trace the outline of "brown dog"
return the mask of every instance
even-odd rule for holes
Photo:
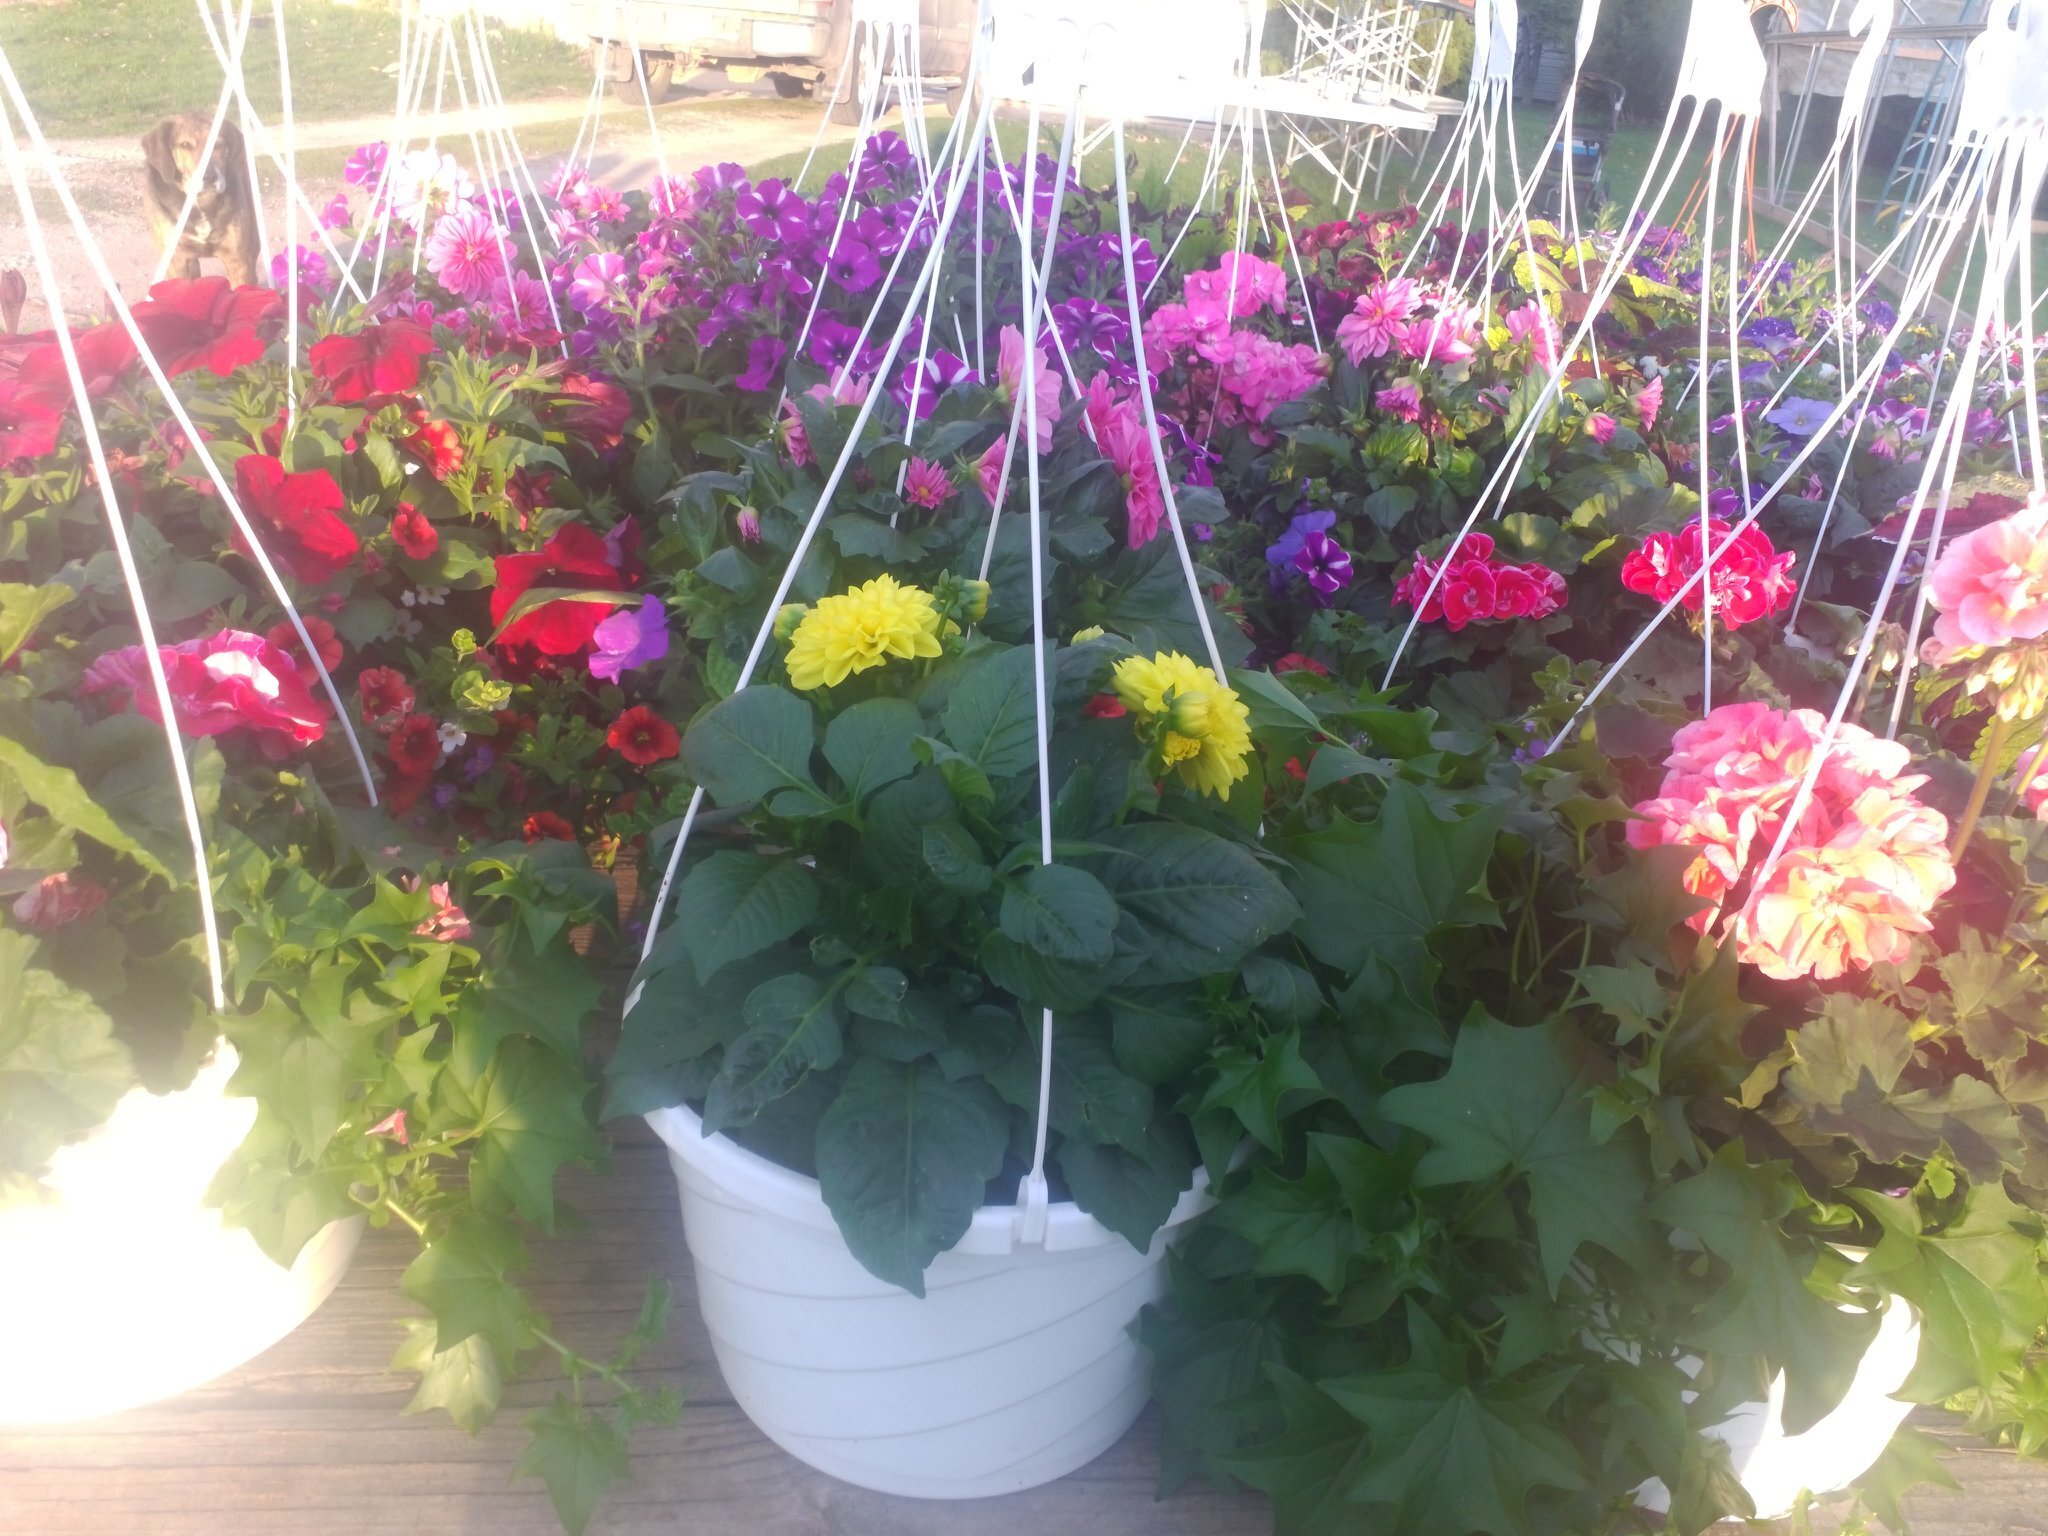
[[[222,124],[211,158],[201,167],[200,158],[212,120],[188,112],[163,121],[142,138],[147,178],[146,212],[159,248],[178,240],[167,273],[176,278],[197,277],[201,257],[219,258],[229,279],[237,285],[256,284],[260,242],[243,138],[234,125]],[[193,187],[198,189],[181,235],[176,232],[179,218]]]

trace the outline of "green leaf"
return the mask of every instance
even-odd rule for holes
[[[630,1476],[626,1441],[610,1420],[558,1393],[549,1406],[535,1412],[523,1422],[533,1439],[515,1467],[515,1474],[541,1477],[568,1536],[582,1536],[606,1490]]]
[[[1230,685],[1248,706],[1250,727],[1255,731],[1304,731],[1320,735],[1324,728],[1322,720],[1275,675],[1266,671],[1232,670],[1227,673]]]
[[[1235,1045],[1217,1054],[1213,1067],[1214,1077],[1201,1102],[1201,1109],[1225,1109],[1236,1115],[1245,1130],[1270,1151],[1280,1154],[1284,1147],[1279,1121],[1292,1106],[1283,1106],[1288,1094],[1308,1095],[1297,1104],[1323,1097],[1321,1081],[1301,1057],[1298,1032],[1292,1030],[1268,1040],[1258,1056]]]
[[[481,946],[482,958],[475,987],[464,990],[454,1013],[454,1048],[449,1059],[460,1080],[471,1084],[481,1077],[500,1044],[506,1038],[521,1034],[548,1046],[567,1059],[581,1052],[583,1027],[603,996],[602,984],[562,939],[537,952],[507,929],[494,930]]]
[[[1997,1183],[1971,1186],[1958,1217],[1939,1232],[1928,1232],[1913,1198],[1863,1190],[1851,1191],[1854,1201],[1878,1220],[1883,1236],[1861,1269],[1919,1309],[1922,1342],[1916,1366],[1897,1395],[1913,1402],[1934,1403],[1973,1388],[1990,1392],[2022,1364],[2048,1306],[2048,1293],[2038,1260],[2038,1217],[2012,1201]]]
[[[1570,1441],[1547,1421],[1557,1385],[1468,1385],[1462,1357],[1418,1308],[1410,1306],[1411,1359],[1397,1369],[1324,1381],[1323,1391],[1372,1430],[1372,1453],[1346,1491],[1353,1503],[1391,1507],[1393,1528],[1449,1536],[1475,1532],[1512,1536],[1531,1530],[1530,1493],[1537,1486],[1572,1492],[1586,1485],[1582,1464]]]
[[[100,1125],[137,1078],[128,1050],[114,1035],[112,1020],[87,995],[68,986],[52,973],[30,964],[38,949],[36,941],[20,932],[0,928],[0,1169],[32,1173],[63,1143]]]
[[[1478,1018],[1459,1030],[1449,1071],[1437,1081],[1396,1087],[1381,1100],[1384,1117],[1427,1135],[1434,1144],[1418,1166],[1417,1181],[1424,1185],[1483,1181],[1506,1173],[1526,1177],[1542,1263],[1552,1294],[1582,1242],[1594,1241],[1640,1269],[1649,1265],[1651,1233],[1642,1213],[1651,1183],[1639,1142],[1625,1131],[1602,1143],[1594,1139],[1589,1092],[1601,1077],[1597,1062],[1574,1033],[1560,1021],[1524,1029]]]
[[[36,586],[14,583],[0,583],[0,665],[4,665],[22,646],[44,619],[76,598],[78,594],[73,588],[60,582]]]
[[[1928,1159],[1946,1145],[1959,1164],[1979,1179],[1996,1180],[2002,1169],[2022,1167],[2024,1155],[2019,1123],[1994,1086],[1975,1076],[1958,1075],[1945,1082],[1899,1090],[1900,1077],[1915,1055],[1907,1017],[1878,1002],[1836,993],[1827,998],[1823,1012],[1789,1037],[1795,1060],[1782,1079],[1789,1105],[1801,1123],[1824,1135],[1848,1135],[1878,1164]]]
[[[1178,1120],[1161,1116],[1149,1126],[1139,1149],[1067,1138],[1059,1147],[1054,1159],[1077,1205],[1122,1237],[1144,1253],[1182,1195],[1191,1185],[1195,1159],[1185,1128]]]
[[[1037,866],[1005,885],[1000,908],[1000,927],[1004,934],[1050,959],[1089,964],[1104,964],[1114,955],[1113,933],[1119,917],[1117,904],[1097,879],[1079,868],[1059,864]]]
[[[1150,1087],[1121,1071],[1107,1044],[1095,1037],[1054,1029],[1050,1126],[1057,1134],[1089,1144],[1119,1144],[1134,1154],[1144,1154],[1153,1117],[1153,1095]],[[1027,1114],[1036,1115],[1042,1058],[1040,1021],[1035,1020],[1007,1062],[993,1076],[998,1092]]]
[[[509,1274],[526,1266],[527,1256],[516,1228],[462,1213],[407,1266],[400,1283],[402,1292],[430,1310],[436,1320],[435,1351],[444,1354],[474,1336],[488,1340],[500,1361],[510,1361],[533,1343],[531,1309]]]
[[[1324,1011],[1326,1000],[1314,977],[1301,966],[1266,955],[1255,954],[1247,958],[1242,967],[1242,976],[1247,994],[1264,1017],[1273,1024],[1285,1027],[1303,1028]]]
[[[22,743],[0,733],[0,769],[12,774],[28,799],[48,812],[52,817],[115,852],[126,854],[149,872],[175,884],[183,883],[153,854],[126,832],[100,807],[69,768],[45,763]]]
[[[1234,1194],[1215,1212],[1215,1222],[1247,1239],[1258,1250],[1253,1272],[1263,1275],[1300,1275],[1311,1279],[1334,1298],[1343,1290],[1351,1261],[1367,1253],[1370,1234],[1396,1226],[1395,1214],[1407,1189],[1409,1163],[1366,1143],[1334,1135],[1311,1133],[1302,1177],[1287,1180],[1271,1164],[1255,1164],[1250,1184]]]
[[[747,958],[798,933],[816,914],[819,900],[816,875],[793,857],[774,858],[724,849],[699,862],[677,888],[675,930],[681,933],[700,981],[707,981],[729,963]]]
[[[975,664],[955,685],[941,723],[945,739],[992,780],[1015,776],[1037,763],[1036,704],[1032,651],[1028,646],[1004,649]]]
[[[512,1038],[501,1046],[476,1092],[481,1136],[470,1163],[472,1194],[480,1199],[506,1197],[527,1217],[546,1229],[552,1227],[554,1208],[553,1185],[555,1173],[565,1161],[598,1162],[605,1152],[585,1108],[590,1088],[579,1065],[528,1039]]]
[[[921,831],[922,859],[941,886],[949,890],[970,895],[986,891],[993,882],[994,873],[984,860],[979,844],[963,825],[951,819],[926,824]]]
[[[834,718],[826,728],[823,746],[824,756],[843,781],[849,799],[857,806],[871,791],[913,773],[920,764],[915,747],[925,725],[917,707],[901,697],[880,697],[859,702]]]
[[[1172,822],[1138,822],[1103,830],[1077,862],[1089,868],[1113,897],[1126,922],[1134,920],[1151,952],[1137,980],[1154,985],[1235,971],[1246,954],[1297,920],[1301,911],[1283,883],[1242,846],[1200,829]]]
[[[1840,1401],[1874,1332],[1876,1317],[1842,1312],[1809,1290],[1804,1279],[1812,1264],[1812,1247],[1795,1248],[1779,1226],[1798,1196],[1786,1163],[1748,1164],[1739,1141],[1725,1146],[1705,1169],[1666,1190],[1652,1206],[1656,1218],[1693,1234],[1730,1271],[1727,1283],[1704,1308],[1686,1342],[1736,1354],[1763,1355],[1786,1372],[1785,1426],[1790,1434],[1802,1432]]]
[[[461,1427],[473,1435],[491,1421],[502,1399],[503,1379],[499,1360],[488,1338],[476,1333],[447,1351],[436,1350],[437,1326],[427,1319],[405,1318],[406,1337],[391,1362],[391,1370],[416,1372],[422,1378],[414,1396],[402,1411],[407,1415],[441,1408]]]
[[[843,1020],[838,990],[805,973],[790,973],[762,982],[745,999],[745,1031],[726,1049],[723,1062],[705,1097],[704,1128],[707,1135],[749,1123],[770,1103],[788,1093],[812,1070],[824,1071],[836,1064],[843,1050]]]
[[[868,1058],[857,1061],[817,1129],[816,1148],[822,1194],[855,1257],[877,1277],[922,1297],[925,1268],[964,1234],[983,1201],[987,1182],[1001,1170],[1008,1142],[1009,1115],[987,1082],[971,1079],[951,1083],[933,1063],[895,1064]]]
[[[1276,1363],[1267,1366],[1286,1425],[1285,1434],[1218,1458],[1219,1469],[1239,1477],[1274,1500],[1275,1529],[1287,1536],[1362,1536],[1360,1508],[1349,1496],[1369,1465],[1369,1440],[1358,1421],[1312,1383]],[[1427,1536],[1449,1536],[1448,1532],[1430,1531]]]
[[[1126,989],[1108,994],[1102,1001],[1110,1016],[1113,1047],[1117,1060],[1128,1073],[1157,1087],[1178,1081],[1199,1064],[1218,1035],[1219,1026],[1200,993],[1186,988]]]
[[[1435,818],[1418,788],[1398,779],[1390,783],[1379,817],[1370,825],[1339,819],[1322,831],[1276,840],[1277,849],[1293,864],[1292,890],[1304,914],[1295,930],[1315,958],[1348,973],[1358,972],[1375,956],[1406,969],[1432,933],[1445,926],[1498,924],[1495,907],[1477,891],[1490,859],[1502,813],[1493,809],[1471,813],[1452,823]]]
[[[720,806],[735,806],[763,799],[777,790],[789,790],[798,801],[824,808],[830,805],[811,778],[810,763],[815,738],[812,706],[775,685],[755,685],[719,702],[691,725],[682,742],[681,757],[688,774]]]

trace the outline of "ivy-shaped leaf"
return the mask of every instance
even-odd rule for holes
[[[402,1411],[408,1415],[442,1408],[461,1427],[473,1435],[491,1421],[502,1399],[503,1383],[502,1370],[493,1346],[483,1334],[474,1334],[445,1352],[436,1350],[437,1328],[431,1320],[411,1318],[403,1320],[407,1335],[391,1361],[391,1370],[415,1372],[422,1378],[414,1396]]]
[[[559,1519],[570,1536],[582,1536],[606,1490],[630,1476],[626,1440],[609,1418],[558,1393],[548,1407],[536,1411],[524,1421],[533,1439],[515,1467],[515,1475],[537,1476],[544,1481]]]

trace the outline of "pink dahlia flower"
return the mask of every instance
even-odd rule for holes
[[[442,215],[426,242],[424,259],[429,270],[449,291],[469,303],[489,298],[500,284],[506,270],[503,234],[489,213],[479,206],[470,206]]]

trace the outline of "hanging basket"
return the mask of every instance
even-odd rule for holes
[[[962,1499],[1016,1492],[1062,1477],[1100,1455],[1127,1431],[1148,1398],[1147,1360],[1129,1330],[1143,1306],[1163,1298],[1168,1237],[1211,1204],[1201,1171],[1144,1254],[1070,1202],[1053,1203],[1044,1244],[1020,1245],[1012,1206],[984,1206],[959,1244],[930,1265],[923,1299],[878,1279],[859,1264],[841,1237],[816,1181],[778,1166],[719,1135],[705,1136],[697,1113],[679,1106],[646,1116],[670,1151],[703,1316],[732,1396],[763,1433],[806,1464],[859,1487],[910,1497]]]
[[[225,1092],[239,1059],[231,1044],[221,1040],[188,1088],[164,1095],[132,1089],[98,1130],[54,1155],[48,1179],[52,1200],[0,1209],[0,1425],[62,1423],[123,1411],[190,1390],[254,1357],[297,1327],[325,1301],[347,1268],[364,1225],[360,1219],[331,1223],[311,1240],[288,1270],[267,1258],[247,1231],[226,1226],[204,1195],[215,1174],[247,1134],[257,1112],[255,1101]]]

